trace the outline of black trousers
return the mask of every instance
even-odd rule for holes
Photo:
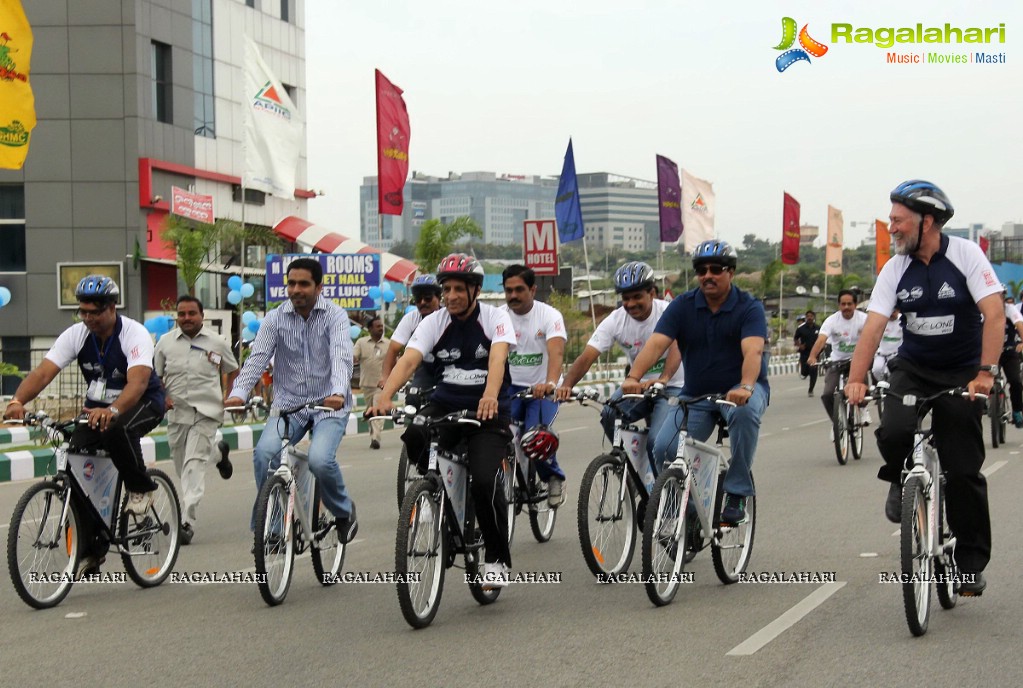
[[[499,416],[484,423],[478,428],[466,425],[445,429],[439,438],[439,445],[447,449],[453,449],[463,437],[467,439],[471,492],[475,513],[486,545],[485,562],[503,562],[510,566],[511,560],[508,538],[507,500],[505,495],[501,463],[508,455],[508,445],[511,439],[509,416]],[[429,433],[424,427],[413,424],[408,426],[402,436],[410,460],[415,462],[424,473],[428,463]],[[458,410],[432,401],[420,411],[420,415],[436,418]]]
[[[800,374],[805,377],[809,377],[809,384],[808,393],[812,393],[816,384],[818,376],[818,366],[812,366],[807,363],[809,355],[809,349],[799,352],[799,358]]]
[[[986,479],[980,472],[985,456],[981,418],[983,410],[983,402],[948,396],[938,399],[933,407],[931,427],[946,479],[946,510],[949,526],[957,538],[955,556],[958,566],[965,572],[979,572],[985,568],[990,558],[991,546],[991,532]],[[891,399],[884,407],[883,423],[876,433],[879,449],[885,461],[878,473],[879,479],[898,484],[907,458],[911,452],[915,425],[915,409]],[[954,386],[965,386],[976,375],[976,368],[953,370],[925,370],[897,357],[889,362],[891,391],[897,395],[913,394],[924,397]]]
[[[1005,375],[1008,385],[1009,396],[1012,410],[1014,413],[1023,411],[1023,380],[1021,380],[1021,363],[1020,354],[1013,349],[1009,349],[1002,352],[999,360],[999,364]]]

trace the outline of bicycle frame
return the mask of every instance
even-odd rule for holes
[[[715,514],[715,502],[720,478],[730,467],[730,458],[715,446],[697,440],[691,436],[683,423],[683,429],[680,429],[678,448],[675,459],[668,467],[681,469],[685,476],[685,489],[683,495],[683,504],[693,503],[704,533],[716,533],[716,524],[712,521]]]

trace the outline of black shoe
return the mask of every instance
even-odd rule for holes
[[[76,580],[80,580],[85,577],[98,574],[100,573],[100,565],[106,561],[104,556],[87,555],[79,560],[75,576]]]
[[[981,596],[986,587],[986,580],[981,572],[969,573],[960,571],[959,575],[961,579],[968,578],[971,582],[960,582],[959,587],[959,595],[966,597],[976,597]]]
[[[186,523],[182,523],[179,532],[179,536],[182,545],[189,545],[194,537],[194,531],[191,525]]]
[[[885,505],[885,514],[888,520],[894,523],[901,523],[902,501],[902,492],[901,485],[897,483],[891,483]]]
[[[743,496],[730,494],[726,493],[720,520],[722,524],[733,525],[738,524],[746,518],[745,505],[746,498]]]
[[[346,517],[337,517],[335,520],[335,525],[337,532],[339,542],[343,545],[349,544],[355,537],[358,531],[358,523],[355,505],[353,501],[350,515]]]
[[[222,479],[226,480],[230,479],[233,473],[233,466],[229,458],[230,447],[226,441],[223,440],[219,441],[217,446],[222,458],[216,465]]]
[[[380,443],[377,439],[372,439],[370,444],[370,448],[376,450],[380,449]]]

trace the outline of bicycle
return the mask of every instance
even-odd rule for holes
[[[819,364],[825,369],[836,365],[839,371],[838,382],[834,394],[832,419],[833,442],[837,460],[840,465],[846,465],[850,451],[856,461],[862,457],[864,430],[865,425],[862,418],[862,409],[859,405],[853,406],[849,405],[844,393],[845,386],[850,364],[850,360],[838,361],[826,360]]]
[[[89,509],[101,535],[120,555],[127,575],[141,588],[156,587],[168,577],[177,559],[179,548],[180,509],[176,491],[170,478],[160,470],[147,468],[147,475],[158,484],[153,501],[146,514],[141,517],[125,510],[127,495],[114,462],[105,452],[81,453],[71,450],[70,440],[76,423],[86,422],[83,417],[63,424],[40,413],[26,415],[23,424],[42,428],[54,449],[55,475],[31,486],[18,501],[11,519],[7,543],[7,555],[10,578],[20,598],[35,609],[53,608],[66,597],[75,581],[75,572],[83,548],[80,539],[81,509]]]
[[[311,402],[293,409],[280,411],[276,419],[284,424],[279,466],[269,466],[268,476],[257,498],[255,518],[254,551],[258,589],[265,603],[275,607],[283,602],[289,590],[293,574],[295,553],[302,554],[308,547],[314,571],[320,584],[327,587],[336,583],[345,559],[346,547],[338,538],[334,516],[323,507],[316,479],[308,465],[308,454],[291,443],[290,416],[303,410],[335,411],[317,402]],[[225,409],[232,412],[246,412],[251,401],[245,405]]]
[[[903,471],[900,553],[903,599],[907,623],[914,637],[926,634],[929,620],[931,589],[936,584],[939,603],[943,609],[951,609],[956,605],[958,594],[958,571],[954,557],[956,539],[947,525],[944,498],[944,475],[940,465],[938,451],[933,439],[932,428],[924,429],[923,422],[935,400],[946,395],[970,397],[965,388],[950,388],[922,399],[910,394],[901,398],[905,405],[916,407],[917,417],[912,451],[908,459],[908,468]],[[985,395],[977,394],[975,398],[984,399]]]
[[[415,465],[410,463],[406,448],[402,442],[397,471],[397,504],[400,510],[406,492],[409,486],[422,477]],[[415,409],[410,413],[413,415],[426,406],[435,387],[419,387],[407,385],[404,390],[405,409]]]
[[[1006,431],[1008,425],[1011,420],[1011,408],[1007,398],[1007,382],[1004,373],[1000,370],[994,381],[987,403],[987,413],[990,423],[990,432],[992,448],[997,449],[999,445],[1005,443]]]
[[[465,578],[474,599],[482,606],[497,601],[501,587],[487,587],[481,575],[484,544],[482,534],[476,523],[473,501],[470,495],[471,478],[468,465],[467,442],[463,437],[455,448],[449,450],[439,447],[439,437],[443,429],[467,425],[477,427],[481,424],[474,411],[457,411],[438,418],[417,416],[403,409],[394,409],[391,415],[397,425],[407,420],[425,427],[430,437],[428,470],[406,492],[397,524],[395,552],[395,568],[400,609],[406,622],[414,628],[424,628],[433,621],[439,608],[446,569],[452,567],[458,554],[464,556]]]
[[[609,400],[602,403],[614,413],[614,428],[611,452],[596,456],[590,463],[582,477],[577,511],[578,529],[583,556],[590,571],[602,582],[609,582],[616,575],[627,569],[633,557],[638,526],[643,520],[649,494],[653,486],[655,477],[646,448],[649,430],[632,423],[626,424],[619,404],[630,399],[643,399],[653,401],[664,395],[664,387],[658,383],[650,386],[643,394],[625,394],[618,400]]]
[[[754,496],[746,497],[744,520],[735,524],[725,524],[718,518],[724,503],[724,477],[730,465],[730,457],[716,447],[697,440],[690,435],[687,428],[690,405],[700,401],[709,401],[721,405],[734,406],[721,394],[677,399],[684,410],[675,460],[663,470],[655,482],[648,506],[643,530],[642,563],[643,580],[648,597],[656,606],[664,606],[672,601],[682,580],[683,565],[692,560],[698,552],[710,545],[714,570],[724,584],[734,584],[746,569],[752,552],[756,519],[756,501]],[[717,422],[720,437],[726,430],[724,421],[719,415]]]

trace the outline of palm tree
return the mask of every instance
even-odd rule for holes
[[[462,216],[445,225],[436,219],[427,220],[421,227],[420,236],[415,248],[416,263],[425,271],[432,272],[444,257],[452,252],[457,241],[467,236],[482,238],[484,233],[477,223],[469,216]]]

